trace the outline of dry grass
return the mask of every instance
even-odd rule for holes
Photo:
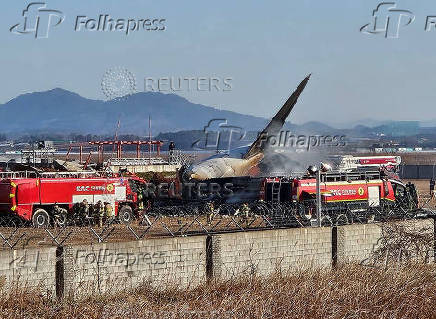
[[[78,301],[67,299],[61,302],[49,299],[35,293],[17,292],[0,300],[0,313],[2,317],[7,318],[436,318],[436,265],[413,264],[385,269],[353,265],[341,266],[334,270],[306,270],[285,275],[277,274],[268,278],[251,278],[206,284],[191,290],[184,291],[173,288],[158,290],[146,286],[112,296],[97,296]]]

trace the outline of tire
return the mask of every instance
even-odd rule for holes
[[[121,208],[118,213],[118,218],[120,222],[125,224],[129,224],[133,221],[134,215],[133,217],[133,212],[131,207],[126,205],[126,206],[121,207]]]
[[[42,209],[38,209],[34,211],[32,218],[32,222],[34,227],[39,228],[44,228],[49,226],[50,220],[49,214],[48,214],[46,210]]]

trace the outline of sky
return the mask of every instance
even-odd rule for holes
[[[360,31],[360,27],[373,22],[373,11],[381,2],[372,0],[328,1],[303,0],[299,1],[280,0],[272,1],[247,0],[197,1],[106,0],[44,1],[47,9],[60,11],[65,20],[57,26],[50,25],[47,38],[35,38],[34,33],[20,34],[9,31],[17,23],[22,28],[24,19],[22,13],[30,1],[3,0],[0,12],[0,35],[1,39],[0,64],[3,76],[0,94],[0,103],[4,103],[21,94],[60,87],[93,99],[105,99],[102,89],[102,79],[106,71],[116,68],[126,69],[135,76],[137,92],[144,91],[144,79],[175,78],[219,78],[219,89],[199,91],[194,89],[176,92],[191,101],[227,110],[263,117],[271,117],[308,73],[312,73],[311,79],[289,119],[296,124],[314,120],[343,127],[368,118],[379,120],[405,120],[436,121],[435,103],[436,99],[436,28],[425,31],[427,16],[436,16],[436,2],[428,0],[416,1],[403,0],[396,2],[396,9],[408,10],[415,20],[404,26],[407,16],[400,18],[399,38],[386,38],[384,33],[366,34]],[[74,30],[77,16],[86,17],[80,19],[97,19],[103,13],[114,19],[163,19],[164,31],[137,30],[127,35],[121,31],[104,31]],[[224,89],[221,81],[228,78],[232,88]]]

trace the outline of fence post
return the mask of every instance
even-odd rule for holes
[[[337,265],[338,255],[337,257],[338,251],[338,228],[337,226],[333,226],[332,229],[332,266],[334,269]]]
[[[211,281],[213,278],[213,243],[212,245],[213,237],[210,235],[209,234],[206,238],[206,278],[207,282]]]
[[[322,206],[321,199],[321,190],[320,192],[321,174],[320,169],[318,169],[316,173],[316,205],[317,221],[318,227],[321,227],[321,213],[322,209],[321,204]]]
[[[56,261],[55,270],[56,290],[56,297],[61,299],[64,295],[64,250],[62,246],[58,246],[56,249]]]

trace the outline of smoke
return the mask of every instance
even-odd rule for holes
[[[321,150],[313,151],[303,151],[276,149],[269,149],[265,151],[265,156],[260,165],[262,175],[283,175],[287,176],[292,175],[300,175],[306,172],[307,168],[311,165],[319,166],[320,162],[326,163],[330,163],[329,156],[331,154]]]
[[[264,143],[264,158],[260,166],[259,164],[262,175],[282,175],[286,176],[293,175],[300,175],[305,172],[310,165],[320,166],[320,162],[327,163],[334,166],[331,160],[332,156],[341,152],[347,143],[347,139],[345,135],[336,134],[339,132],[322,132],[322,136],[313,130],[306,129],[293,132],[288,130],[282,130],[276,135],[269,135],[261,136],[261,142]]]

